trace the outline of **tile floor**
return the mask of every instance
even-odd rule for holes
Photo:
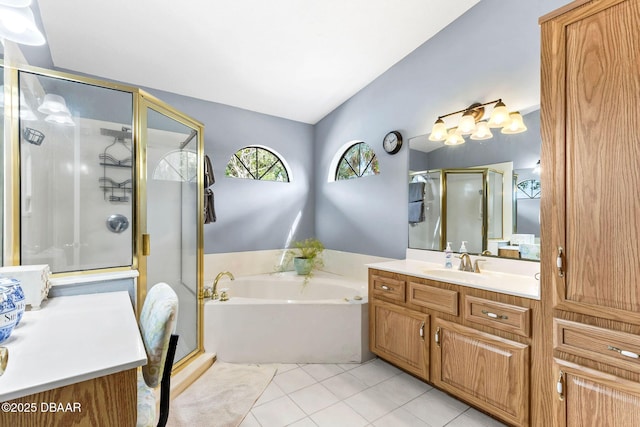
[[[365,426],[388,427],[418,426],[431,427],[497,427],[503,424],[394,367],[379,358],[362,364],[287,364],[279,365],[277,373],[239,427],[277,427],[281,426],[310,427],[356,427]]]

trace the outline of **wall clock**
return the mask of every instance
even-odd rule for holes
[[[391,131],[384,137],[383,142],[383,147],[386,152],[390,154],[396,154],[401,149],[403,140],[402,139],[402,135],[397,131]]]

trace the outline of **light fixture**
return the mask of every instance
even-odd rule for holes
[[[457,145],[464,144],[465,142],[464,138],[462,137],[457,128],[452,128],[454,129],[449,130],[445,141],[445,145]]]
[[[64,114],[70,115],[70,112],[67,107],[65,99],[62,96],[54,94],[46,94],[42,103],[38,108],[38,111],[45,114],[51,114],[55,115]]]
[[[444,141],[447,136],[447,130],[443,120],[440,118],[438,118],[433,127],[430,135],[428,140],[435,141]]]
[[[436,121],[429,136],[429,141],[444,141],[446,145],[455,145],[464,143],[464,138],[460,135],[467,135],[471,134],[470,139],[475,140],[484,140],[494,137],[490,129],[498,127],[503,128],[501,133],[510,134],[523,132],[527,129],[519,112],[509,113],[501,98],[483,104],[475,103],[464,109],[443,115],[439,116]],[[457,137],[453,137],[449,128],[449,133],[443,118],[463,113],[456,128]],[[485,106],[494,105],[492,112],[488,121],[481,121],[485,113]]]
[[[523,132],[528,130],[523,121],[522,115],[518,112],[514,112],[509,114],[510,120],[508,124],[502,128],[501,133],[506,134],[515,134]]]
[[[484,140],[489,139],[493,137],[493,135],[486,121],[481,121],[476,124],[476,130],[471,134],[470,139],[475,140]]]
[[[495,106],[491,114],[488,124],[489,127],[494,128],[503,127],[507,125],[509,121],[509,113],[505,105],[500,99]]]
[[[75,122],[74,122],[69,114],[51,114],[45,117],[45,121],[51,123],[55,124],[59,124],[67,126],[75,126]]]
[[[36,25],[33,13],[29,6],[30,2],[15,0],[0,0],[0,38],[12,41],[20,44],[37,46],[45,44],[45,38]]]
[[[38,108],[39,112],[47,114],[44,121],[55,124],[60,124],[68,126],[75,126],[75,124],[71,117],[71,114],[63,97],[59,95],[50,93],[45,95],[43,102]]]

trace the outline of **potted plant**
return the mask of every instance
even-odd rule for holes
[[[291,248],[287,249],[285,257],[285,265],[287,265],[293,260],[294,267],[298,275],[302,275],[306,276],[304,280],[305,285],[312,276],[315,269],[321,268],[324,264],[321,256],[324,250],[324,246],[317,238],[309,238],[302,240],[293,242]]]

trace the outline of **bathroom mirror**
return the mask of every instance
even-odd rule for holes
[[[133,264],[132,228],[119,224],[116,234],[105,227],[105,219],[113,215],[133,218],[133,146],[131,129],[133,124],[133,94],[126,91],[89,84],[64,78],[19,71],[20,139],[20,217],[21,235],[20,264],[49,264],[53,273],[128,266]]]
[[[469,252],[478,254],[488,250],[494,256],[535,260],[539,260],[540,224],[539,220],[540,200],[539,167],[541,139],[539,108],[522,115],[528,131],[513,135],[505,135],[494,129],[492,138],[480,141],[467,139],[465,144],[454,146],[446,146],[441,142],[429,141],[428,134],[409,138],[409,183],[419,181],[427,182],[423,199],[409,188],[409,248],[442,251],[446,246],[447,241],[451,241],[454,252],[459,250],[462,240],[468,241],[467,248]],[[469,172],[460,176],[469,178],[452,185],[446,181],[447,171]],[[486,170],[484,177],[472,179],[471,173]],[[467,201],[455,206],[454,200],[467,196]],[[414,215],[422,209],[423,215]]]

